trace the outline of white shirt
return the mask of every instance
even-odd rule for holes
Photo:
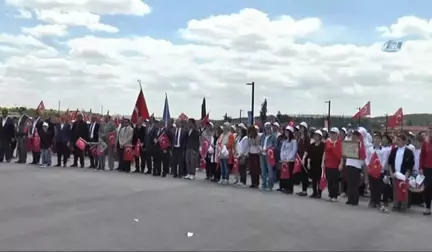
[[[241,140],[238,136],[236,143],[236,154],[240,155],[241,156],[246,155],[248,152],[248,137],[244,136]]]
[[[408,144],[407,146],[414,154],[415,152],[415,146],[412,144]]]
[[[415,149],[414,154],[414,161],[415,159],[414,168],[412,169],[418,173],[419,170],[420,160],[421,149]]]
[[[91,125],[90,138],[92,139],[94,135],[94,133],[95,123],[92,123]]]
[[[176,131],[174,136],[177,136],[177,139],[175,139],[174,146],[175,147],[180,147],[180,143],[181,131],[183,129],[179,128],[176,128]]]
[[[371,148],[371,151],[366,155],[370,157],[367,157],[368,163],[369,164],[373,154],[376,153],[378,157],[380,163],[382,167],[382,171],[386,170],[388,159],[390,152],[384,147],[380,147],[382,148]]]
[[[361,170],[363,166],[364,164],[365,166],[365,162],[364,160],[360,160],[348,158],[346,160],[346,166],[351,166]]]
[[[286,140],[285,139],[282,143],[280,153],[280,157],[281,161],[295,161],[296,156],[298,147],[297,141],[294,139],[290,141]]]
[[[39,116],[33,123],[31,134],[33,135],[35,132],[36,126],[40,118]]]
[[[64,126],[64,123],[61,123],[60,126],[61,126],[60,129],[62,130]]]
[[[269,136],[265,136],[264,144],[263,149],[266,150],[267,150],[267,146],[268,140],[269,139],[271,135],[267,135]]]
[[[402,161],[403,163],[403,158],[405,150],[405,145],[404,147],[398,148],[396,152],[395,163],[395,167],[394,167],[396,172],[400,172],[401,171]]]

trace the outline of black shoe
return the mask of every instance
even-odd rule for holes
[[[173,178],[178,178],[178,175],[173,175]]]
[[[428,209],[424,212],[423,211],[423,215],[426,216],[430,216],[431,215],[431,211],[432,210]]]
[[[348,205],[353,205],[350,201],[346,201],[345,204]]]
[[[315,198],[319,195],[315,194],[313,194],[308,197],[312,198]]]
[[[307,193],[305,192],[300,192],[295,195],[297,195],[303,197],[307,196]]]
[[[162,177],[166,177],[167,175],[166,174],[162,174],[161,178]]]
[[[93,169],[96,167],[94,165],[91,165],[86,168]]]
[[[140,173],[140,171],[136,169],[134,172],[131,173]]]
[[[61,165],[60,164],[56,164],[55,167],[60,167]]]
[[[152,174],[151,173],[151,171],[147,171],[143,174],[148,175]]]
[[[73,164],[69,167],[74,168],[75,168],[79,165],[76,164]]]

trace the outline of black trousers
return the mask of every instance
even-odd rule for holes
[[[11,148],[12,142],[8,139],[0,139],[0,162],[3,162],[4,158],[6,161],[10,161],[12,157],[12,152]]]
[[[10,153],[11,157],[12,157],[15,150],[17,146],[17,141],[15,140],[11,142],[11,148]]]
[[[162,168],[162,174],[165,175],[169,174],[170,173],[170,169],[171,153],[170,151],[163,151],[162,154],[161,158]]]
[[[55,144],[56,149],[57,153],[57,165],[62,165],[60,164],[66,165],[67,162],[70,156],[70,150],[68,146],[67,147],[67,143],[60,142]]]
[[[84,167],[84,151],[80,150],[79,148],[75,147],[73,152],[74,154],[74,158],[73,165],[76,166],[78,165],[78,161],[79,159],[80,166],[83,167]],[[39,155],[40,157],[40,154]]]
[[[243,163],[239,164],[239,168],[240,182],[244,184],[245,186],[247,183],[247,158],[245,158]]]
[[[312,182],[313,195],[321,196],[321,191],[319,187],[322,173],[322,169],[320,164],[316,165],[311,165],[311,166],[309,171]]]
[[[302,192],[307,192],[307,190],[309,186],[309,175],[307,171],[305,170],[307,169],[302,168],[301,171],[300,176],[300,180],[302,187]]]
[[[158,149],[153,151],[153,175],[161,175],[162,169],[162,159],[163,155],[162,150]]]
[[[279,180],[279,188],[284,191],[291,193],[292,193],[294,189],[293,190],[293,186],[294,188],[293,181],[292,177],[293,179],[294,162],[289,162],[288,165],[289,173],[290,177],[289,179],[281,178]]]
[[[260,167],[260,158],[259,154],[253,154],[249,153],[248,161],[248,165],[249,167],[251,180],[252,186],[258,188],[259,186],[261,170]]]
[[[185,165],[185,151],[181,148],[174,147],[172,151],[171,163],[172,167],[172,172],[174,176],[184,176],[186,173],[184,163]]]
[[[99,162],[97,155],[95,158],[92,154],[90,150],[90,148],[88,148],[88,154],[90,162],[90,167],[93,168],[97,168],[98,166],[98,160]]]
[[[139,156],[135,156],[135,166],[136,172],[139,172],[143,173],[145,171],[146,163],[146,152],[142,150],[140,150],[140,154]]]
[[[339,184],[340,172],[338,168],[330,168],[326,167],[325,171],[326,173],[326,177],[328,185],[327,184],[329,195],[329,197],[332,198],[336,199],[339,195]]]
[[[210,168],[212,181],[218,182],[220,180],[221,176],[221,170],[222,169],[218,168],[218,164],[213,162],[211,162],[208,164]]]
[[[154,151],[152,150],[146,150],[145,156],[145,160],[147,168],[147,173],[151,174],[153,170],[153,158],[154,154],[153,156]]]
[[[425,177],[424,185],[425,187],[423,194],[425,204],[427,209],[431,209],[432,191],[432,168],[424,168],[423,171],[423,173]]]
[[[206,179],[211,179],[212,175],[211,165],[210,167],[211,162],[210,158],[206,157],[205,159],[206,163],[206,169],[205,167],[206,173]]]
[[[32,159],[32,164],[39,164],[41,156],[41,152],[32,152],[32,157],[33,161]]]
[[[383,176],[382,174],[379,178],[375,178],[369,175],[368,175],[370,191],[370,200],[369,204],[372,205],[380,205],[381,201],[381,197],[383,188],[384,187],[383,182]]]
[[[358,205],[359,201],[359,188],[361,177],[362,169],[357,168],[352,166],[346,166],[347,172],[347,189],[348,203],[354,205]]]
[[[119,170],[129,173],[131,170],[131,161],[124,160],[124,155],[123,157],[124,149],[125,148],[120,148],[120,147],[118,148],[119,152]]]

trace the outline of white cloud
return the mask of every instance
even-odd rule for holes
[[[377,31],[381,33],[383,37],[397,38],[401,38],[409,35],[418,36],[423,38],[430,39],[432,34],[432,19],[424,19],[413,16],[406,16],[398,19],[396,23],[388,27],[384,26],[377,27]]]
[[[67,26],[63,25],[37,25],[37,26],[29,28],[24,27],[22,28],[21,29],[23,33],[31,35],[39,38],[43,37],[47,37],[51,36],[56,37],[62,37],[66,35],[67,35]]]
[[[31,19],[33,16],[31,12],[23,9],[18,9],[18,14],[14,16],[16,17],[14,18],[25,19]]]
[[[245,82],[256,81],[256,112],[264,97],[268,98],[269,113],[275,113],[279,110],[285,113],[326,113],[325,100],[332,99],[333,113],[349,115],[356,113],[356,108],[371,100],[373,115],[392,113],[402,106],[405,112],[425,112],[430,105],[432,74],[428,68],[431,64],[432,42],[426,35],[417,40],[406,41],[401,52],[389,54],[381,51],[382,40],[367,46],[348,44],[335,44],[321,45],[312,43],[314,37],[326,33],[326,25],[318,18],[308,18],[296,20],[288,16],[273,18],[258,10],[245,9],[236,14],[214,16],[189,22],[177,33],[185,40],[179,44],[146,36],[126,37],[100,37],[89,35],[59,40],[57,50],[32,36],[0,34],[0,52],[10,50],[0,61],[7,69],[1,83],[8,83],[9,88],[30,94],[25,101],[0,92],[0,100],[5,104],[21,103],[35,107],[42,98],[48,107],[56,107],[58,99],[62,101],[62,106],[73,108],[91,108],[96,112],[102,104],[112,112],[131,113],[138,89],[137,78],[141,79],[150,111],[158,115],[162,114],[164,93],[168,93],[172,116],[184,112],[189,115],[199,116],[202,96],[206,96],[208,108],[216,118],[221,118],[225,112],[235,117],[239,110],[248,110],[250,106],[250,89]],[[76,18],[71,19],[52,9],[42,8],[46,2],[56,3],[49,0],[8,0],[20,8],[38,8],[41,20],[52,25],[79,26],[89,26],[100,23],[97,15],[110,12],[107,6],[98,13],[93,9],[77,8],[90,1],[63,1],[65,13],[73,13]],[[427,30],[421,22],[412,22],[411,28],[398,28],[404,17],[388,28],[389,33],[411,35],[427,34]],[[19,48],[23,53],[14,53],[12,48]],[[122,5],[121,10],[125,12],[128,8]],[[40,15],[44,11],[53,15]],[[94,5],[103,1],[96,0]]]

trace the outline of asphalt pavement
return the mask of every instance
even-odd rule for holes
[[[376,210],[368,209],[365,201],[358,207],[346,206],[342,200],[336,203],[296,196],[216,184],[203,180],[203,174],[199,175],[197,180],[189,181],[181,179],[154,177],[141,174],[127,174],[115,172],[98,172],[90,169],[70,168],[40,168],[36,166],[0,163],[0,250],[159,250],[219,250],[258,250],[262,251],[279,250],[357,250],[398,250],[403,251],[432,250],[432,218],[421,216],[421,209],[415,209],[405,214],[396,213],[384,214]]]

